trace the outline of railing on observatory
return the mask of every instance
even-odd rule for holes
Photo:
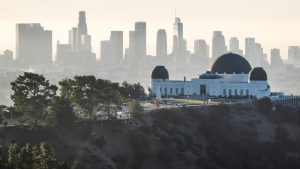
[[[278,98],[273,98],[272,100],[274,107],[280,106],[287,107],[291,107],[300,108],[300,96],[286,96]]]

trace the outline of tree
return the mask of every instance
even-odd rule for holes
[[[10,168],[19,169],[21,169],[21,163],[19,155],[20,151],[20,149],[18,145],[19,144],[14,143],[10,145],[8,151],[8,164]]]
[[[76,119],[76,115],[74,113],[73,108],[70,101],[68,99],[60,97],[56,97],[54,100],[54,105],[53,103],[49,110],[51,115],[53,116],[54,123],[60,126],[64,126],[66,127],[72,125]]]
[[[74,79],[66,79],[58,83],[61,85],[61,89],[62,97],[65,98],[69,99],[72,103],[74,103],[77,108],[82,112],[90,119],[94,118],[95,116],[94,109],[95,107],[98,103],[97,96],[99,92],[96,87],[96,78],[93,76],[75,76]]]
[[[37,166],[35,166],[39,169],[56,169],[60,166],[59,165],[55,157],[55,155],[53,151],[51,149],[48,143],[46,142],[42,142],[40,145],[40,146],[37,158],[36,157],[37,162]]]
[[[66,79],[60,82],[61,88],[62,97],[67,99],[71,101],[76,107],[79,110],[90,119],[94,119],[96,113],[95,109],[100,105],[106,112],[111,113],[113,110],[113,108],[120,107],[123,99],[120,93],[120,88],[118,83],[113,83],[107,80],[97,79],[93,76],[75,76],[74,79]]]
[[[36,161],[35,161],[37,153],[36,147],[29,144],[26,144],[25,147],[22,147],[20,152],[19,159],[20,157],[21,167],[23,169],[33,169],[35,166]]]
[[[110,88],[106,88],[106,89],[102,91],[100,100],[101,104],[101,106],[104,110],[106,112],[112,117],[115,112],[118,110],[115,110],[120,108],[123,101],[123,99],[119,91],[116,91]]]
[[[140,105],[139,101],[136,100],[132,100],[132,101],[128,103],[128,111],[131,115],[132,114],[133,117],[140,118],[142,115],[144,111],[143,107]]]
[[[258,110],[262,113],[268,113],[272,111],[273,105],[272,100],[268,97],[262,97],[264,98],[260,98],[257,102],[257,106]]]
[[[127,81],[124,81],[122,84],[121,88],[120,91],[121,89],[121,94],[122,94],[124,98],[133,99],[140,99],[144,98],[146,94],[145,95],[145,91],[144,88],[139,84],[141,83],[131,84],[127,83]]]
[[[0,148],[0,168],[2,168],[0,169],[5,168],[6,162],[5,155],[2,153],[4,153],[1,145]]]
[[[56,95],[57,86],[50,84],[48,80],[47,80],[41,75],[25,72],[24,75],[18,77],[15,81],[11,83],[13,93],[10,98],[13,100],[16,111],[20,112],[26,115],[30,122],[37,124],[39,120],[44,122],[48,120],[48,115],[44,111],[51,103]]]

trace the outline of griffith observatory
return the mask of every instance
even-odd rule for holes
[[[252,69],[248,61],[243,57],[239,55],[233,53],[229,53],[221,56],[215,61],[210,70],[205,73],[193,78],[189,81],[185,80],[181,81],[175,80],[170,80],[168,70],[163,66],[156,66],[152,72],[151,79],[151,95],[158,98],[162,97],[187,96],[193,96],[193,95],[213,97],[231,97],[235,96],[240,97],[252,97],[259,98],[267,96],[270,96],[270,86],[268,83],[267,74],[262,67],[256,67]]]

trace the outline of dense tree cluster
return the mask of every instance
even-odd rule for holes
[[[128,84],[126,81],[121,84],[112,82],[108,80],[98,79],[93,76],[76,76],[73,78],[63,80],[59,82],[60,87],[53,85],[41,75],[25,72],[24,75],[20,75],[15,81],[11,82],[13,93],[11,97],[14,103],[13,107],[8,107],[4,106],[0,107],[0,120],[2,121],[4,114],[22,114],[28,124],[35,125],[65,124],[74,121],[76,117],[75,115],[81,115],[80,117],[91,119],[95,119],[96,113],[98,110],[104,111],[111,115],[118,110],[125,101],[129,99],[143,99],[145,96],[145,92],[143,87],[139,83],[135,84]],[[56,95],[59,88],[60,95]]]
[[[39,148],[30,144],[26,144],[25,146],[20,146],[16,143],[11,144],[8,149],[5,153],[1,147],[0,148],[0,168],[3,169],[68,169],[67,165],[64,163],[60,163],[56,158],[54,153],[47,142],[42,142]]]

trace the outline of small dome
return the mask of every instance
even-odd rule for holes
[[[151,78],[154,79],[161,79],[166,80],[164,79],[169,79],[169,74],[166,68],[164,67],[166,66],[156,66],[152,72]]]
[[[207,71],[207,72],[199,76],[199,79],[220,79],[221,77],[221,76],[216,74],[209,71]]]
[[[263,68],[261,67],[255,67],[250,73],[250,81],[267,81],[267,74]]]
[[[248,74],[251,70],[251,66],[247,60],[243,57],[239,55],[233,53],[229,53],[221,56],[216,60],[211,68],[211,70],[213,73],[224,74],[224,73],[229,74]]]

